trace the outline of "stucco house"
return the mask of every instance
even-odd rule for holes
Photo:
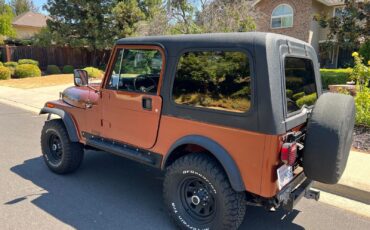
[[[314,15],[319,14],[336,15],[345,5],[344,0],[255,0],[253,4],[257,12],[256,21],[257,27],[257,31],[264,31],[283,34],[291,36],[305,41],[311,44],[315,49],[319,57],[321,66],[336,68],[337,67],[345,66],[350,58],[350,51],[342,49],[335,45],[329,52],[323,49],[321,45],[326,41],[329,30],[328,28],[321,28],[317,21],[314,20]]]
[[[49,17],[45,15],[42,14],[29,11],[19,15],[13,19],[12,25],[16,32],[16,38],[21,39],[27,39],[32,37],[37,33],[44,27],[46,27],[46,22]]]

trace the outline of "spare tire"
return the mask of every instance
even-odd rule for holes
[[[354,100],[351,96],[334,93],[325,93],[318,98],[308,122],[303,155],[303,165],[304,171],[307,177],[316,181],[328,184],[334,184],[338,182],[342,175],[346,166],[347,161],[352,142],[355,119],[355,107]]]

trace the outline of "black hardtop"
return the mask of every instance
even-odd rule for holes
[[[268,134],[282,134],[302,123],[306,122],[308,114],[305,108],[296,115],[288,118],[285,106],[285,90],[283,84],[285,78],[283,69],[285,57],[290,56],[299,57],[311,60],[314,66],[318,92],[319,96],[321,93],[321,83],[319,70],[319,66],[316,53],[311,45],[303,41],[283,35],[270,33],[256,32],[244,32],[242,33],[221,33],[182,35],[134,37],[121,39],[117,41],[117,45],[156,45],[163,48],[166,56],[166,63],[162,88],[160,93],[163,99],[162,111],[162,115],[166,115],[225,126]],[[233,113],[178,105],[171,100],[171,93],[179,58],[184,52],[198,50],[237,50],[245,52],[248,56],[250,60],[251,70],[251,87],[252,91],[251,102],[251,107],[249,111],[245,113]]]
[[[288,36],[277,34],[272,33],[256,32],[235,32],[233,33],[215,33],[197,34],[175,35],[153,36],[136,37],[124,38],[118,40],[116,44],[119,45],[158,45],[162,47],[167,51],[169,51],[168,55],[174,54],[173,50],[174,51],[190,48],[216,47],[237,47],[250,46],[256,43],[260,45],[264,45],[268,44],[268,41],[275,40],[287,40],[294,43],[300,43],[303,45],[311,46],[309,44],[303,41]]]

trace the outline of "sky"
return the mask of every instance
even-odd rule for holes
[[[42,9],[42,7],[46,2],[48,0],[33,0],[34,4],[38,7],[39,7],[41,13],[46,14],[48,13]]]
[[[38,7],[39,7],[41,13],[46,14],[48,14],[48,12],[43,10],[42,7],[47,1],[48,0],[33,0],[33,3]],[[6,1],[9,2],[9,0]]]

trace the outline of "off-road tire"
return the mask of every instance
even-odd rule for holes
[[[307,177],[313,180],[329,184],[334,184],[338,182],[344,171],[352,143],[355,118],[355,106],[353,97],[346,95],[331,93],[326,93],[320,96],[313,109],[312,114],[308,122],[303,157],[303,165],[304,171]]]
[[[68,133],[62,120],[60,119],[53,119],[45,122],[41,135],[41,145],[43,157],[46,164],[50,170],[58,174],[65,174],[73,172],[79,168],[82,162],[84,154],[84,149],[82,144],[75,142],[71,142],[69,138]],[[58,154],[54,154],[52,146],[50,142],[55,140],[57,144],[53,144],[53,146],[59,146]],[[50,139],[53,138],[53,140]]]
[[[227,230],[237,229],[243,221],[246,211],[245,196],[245,192],[237,192],[233,190],[227,177],[221,166],[212,158],[206,154],[198,153],[193,153],[180,158],[167,168],[164,183],[164,200],[170,214],[177,225],[182,229],[229,229]],[[201,180],[201,182],[209,189],[208,193],[214,200],[215,207],[210,219],[206,221],[194,218],[189,207],[183,202],[182,195],[182,184],[189,180]]]

